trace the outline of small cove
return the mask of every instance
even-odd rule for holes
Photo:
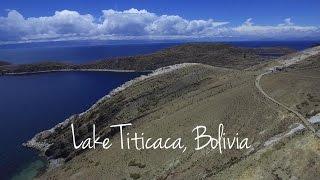
[[[0,149],[1,162],[0,163],[0,179],[10,179],[15,175],[16,179],[25,179],[32,178],[44,164],[39,158],[35,152],[21,146],[21,144],[31,138],[37,133],[43,130],[48,129],[67,118],[71,115],[85,111],[87,109],[99,99],[115,88],[127,81],[143,74],[136,72],[129,73],[125,72],[54,72],[50,73],[44,73],[24,75],[0,76],[0,119],[1,123],[0,130],[0,141],[2,145]]]

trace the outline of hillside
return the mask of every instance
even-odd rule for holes
[[[289,127],[287,131],[276,136],[269,141],[270,145],[244,160],[236,164],[229,169],[217,175],[217,179],[232,179],[240,177],[243,179],[261,179],[261,177],[268,179],[314,179],[320,175],[320,169],[319,158],[320,152],[319,139],[309,132],[301,130],[302,126],[296,123]],[[278,73],[267,76],[262,82],[265,89],[276,99],[282,102],[288,106],[296,110],[315,123],[314,127],[319,130],[320,114],[319,106],[320,102],[320,54],[314,56],[289,67]]]
[[[187,63],[200,63],[220,67],[232,68],[237,69],[243,69],[251,66],[257,64],[263,60],[264,58],[258,55],[260,53],[258,49],[254,48],[240,48],[225,44],[204,43],[194,44],[188,44],[177,46],[160,51],[152,54],[140,56],[126,57],[96,62],[91,64],[84,65],[84,68],[89,68],[94,69],[98,68],[117,69],[151,70],[170,65],[174,64]],[[275,50],[270,49],[273,53]],[[265,52],[262,48],[261,51]]]
[[[9,65],[11,63],[4,61],[0,61],[0,66]]]
[[[303,61],[293,65],[280,72],[266,77],[266,79],[262,82],[268,92],[276,98],[292,107],[307,117],[315,116],[313,115],[320,113],[320,86],[317,85],[320,84],[320,55],[316,55]]]
[[[13,64],[8,66],[4,66],[0,67],[0,72],[4,73],[2,74],[9,73],[30,73],[37,72],[54,70],[69,69],[77,69],[75,65],[68,64],[56,62],[40,62],[42,63],[23,64],[19,65]]]
[[[148,76],[143,76],[127,83],[104,97],[86,112],[73,116],[61,124],[50,130],[40,133],[25,145],[40,150],[50,161],[50,168],[55,167],[41,175],[39,179],[62,179],[67,176],[73,179],[98,179],[102,177],[109,179],[258,179],[288,179],[292,178],[301,179],[312,179],[320,174],[319,157],[320,153],[319,140],[311,133],[305,130],[298,117],[267,99],[259,92],[255,85],[256,77],[265,71],[265,67],[281,63],[281,59],[266,63],[258,70],[259,66],[246,70],[216,67],[202,64],[186,63],[159,69]],[[318,54],[262,78],[261,82],[262,86],[269,95],[288,106],[298,111],[315,123],[320,122],[320,116],[315,116],[319,111],[319,79],[320,63]],[[134,125],[124,129],[125,133],[144,133],[144,137],[183,137],[184,144],[189,148],[184,152],[177,150],[120,150],[120,143],[121,137],[118,129],[110,129],[109,125],[130,123]],[[243,150],[225,150],[220,154],[217,149],[205,148],[199,151],[194,150],[195,144],[192,129],[198,125],[202,125],[207,127],[208,134],[217,137],[217,131],[220,123],[224,124],[226,136],[234,136],[237,132],[239,137],[248,137],[251,148]],[[92,136],[92,125],[96,124],[96,134],[103,138],[107,137],[112,139],[113,146],[107,150],[100,148],[93,150],[74,150],[71,136],[70,123],[74,124],[77,143]],[[300,60],[300,54],[293,54],[287,57]],[[319,125],[313,124],[318,129]]]
[[[271,106],[266,106],[265,101],[256,90],[254,86],[255,72],[248,72],[201,65],[189,65],[171,72],[155,76],[137,83],[114,95],[110,98],[105,99],[88,112],[80,116],[76,116],[70,119],[78,129],[76,137],[80,140],[90,136],[90,128],[93,123],[98,126],[97,134],[103,134],[112,138],[115,143],[119,145],[119,133],[111,130],[108,126],[112,124],[126,123],[131,122],[134,126],[125,130],[129,133],[142,132],[152,137],[183,136],[190,150],[183,153],[176,151],[145,150],[139,151],[122,151],[118,149],[102,150],[102,149],[83,152],[74,150],[72,146],[70,128],[68,123],[51,133],[46,132],[38,136],[38,142],[53,144],[44,153],[51,159],[65,158],[68,162],[53,171],[49,171],[41,177],[50,178],[60,178],[64,177],[79,178],[78,173],[84,179],[101,177],[122,179],[140,175],[143,179],[149,179],[154,177],[163,178],[171,178],[175,177],[197,179],[203,177],[213,177],[217,173],[227,169],[247,156],[261,148],[264,141],[277,134],[294,122],[295,118],[289,116],[287,112],[277,111]],[[227,150],[222,155],[217,151],[194,151],[190,148],[194,146],[192,130],[197,124],[206,125],[212,134],[216,134],[219,122],[225,124],[227,133],[233,135],[237,132],[243,137],[249,137],[253,148],[247,151]]]

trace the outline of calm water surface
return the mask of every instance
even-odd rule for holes
[[[23,169],[24,174],[36,173],[28,170],[33,170],[42,166],[35,153],[21,146],[22,143],[31,138],[38,132],[52,127],[67,118],[72,114],[79,113],[86,110],[100,98],[108,93],[109,91],[127,81],[142,74],[140,73],[95,72],[59,72],[55,73],[48,73],[18,76],[0,76],[0,144],[0,179],[7,179]]]
[[[50,47],[42,47],[29,45],[20,47],[11,46],[7,47],[0,47],[0,59],[5,61],[17,64],[31,63],[45,61],[54,61],[76,63],[82,63],[115,57],[126,56],[138,55],[150,53],[172,46],[177,45],[177,43],[156,43],[154,44],[139,44],[117,45],[96,45],[82,46]]]

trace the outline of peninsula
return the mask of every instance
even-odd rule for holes
[[[185,55],[172,53],[168,61],[163,61],[174,65],[157,68],[163,64],[155,63],[161,61],[135,60],[125,66],[118,66],[124,61],[131,62],[131,58],[125,59],[117,59],[113,62],[105,61],[80,66],[94,68],[115,67],[124,69],[147,70],[156,69],[146,76],[142,76],[128,82],[117,88],[101,99],[87,111],[80,114],[74,115],[49,130],[43,131],[23,145],[39,150],[49,161],[49,170],[42,174],[40,178],[54,178],[59,179],[65,177],[78,178],[82,179],[103,177],[112,179],[137,178],[148,179],[152,178],[163,179],[179,178],[184,179],[199,179],[203,178],[224,179],[267,177],[287,177],[308,178],[316,176],[320,171],[319,165],[315,160],[320,152],[318,146],[319,140],[312,131],[307,131],[305,124],[296,114],[287,109],[291,109],[307,119],[315,130],[319,130],[320,112],[319,106],[320,100],[319,78],[320,62],[320,47],[316,47],[300,52],[293,53],[263,61],[257,54],[241,51],[237,48],[219,45],[218,52],[223,58],[214,58],[217,45],[205,45],[206,52],[212,52],[205,55],[198,50],[188,54],[194,58],[179,59]],[[196,151],[188,149],[183,153],[172,150],[165,151],[157,150],[123,151],[112,148],[121,146],[121,134],[119,129],[109,127],[115,124],[129,124],[133,125],[124,129],[125,133],[143,132],[145,136],[168,137],[181,137],[185,140],[184,144],[188,147],[194,145],[194,138],[190,131],[193,127],[200,125],[216,130],[222,122],[230,134],[236,134],[240,137],[249,137],[250,148],[243,150],[230,149],[221,153],[206,148]],[[110,139],[114,145],[107,152],[103,148],[91,149],[74,149],[72,140],[74,135],[77,144],[92,136],[92,128],[94,124],[97,136]],[[267,98],[258,87],[262,87],[264,93],[281,103],[285,108]],[[256,86],[256,79],[267,71],[272,71],[259,79],[259,86]],[[174,48],[182,49],[187,48],[187,53],[196,46],[188,50],[189,45]],[[74,125],[75,131],[71,133],[70,124]],[[138,58],[147,57],[152,59],[149,54]],[[135,64],[146,64],[140,68]]]

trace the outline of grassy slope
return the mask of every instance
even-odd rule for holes
[[[119,151],[119,135],[115,134],[113,138],[115,149],[90,151],[82,153],[54,171],[48,172],[42,176],[59,178],[69,176],[73,178],[81,178],[85,179],[89,177],[97,178],[101,177],[122,179],[141,176],[144,180],[153,177],[172,179],[198,179],[204,177],[218,179],[268,179],[281,178],[285,179],[294,178],[311,179],[319,175],[319,143],[311,134],[304,132],[291,138],[284,139],[277,144],[266,148],[262,146],[263,142],[275,135],[288,130],[289,126],[298,121],[295,117],[262,98],[253,86],[256,72],[216,68],[198,65],[180,70],[170,74],[151,79],[126,90],[116,98],[124,103],[121,110],[113,117],[118,117],[116,121],[110,119],[110,123],[118,123],[125,119],[135,119],[134,126],[126,131],[131,133],[136,132],[144,132],[146,136],[159,137],[185,137],[187,144],[192,147],[194,137],[190,132],[195,125],[206,125],[211,134],[215,134],[219,123],[225,123],[227,133],[233,134],[238,131],[241,137],[251,137],[255,152],[228,151],[221,155],[214,151],[207,150],[195,152],[191,150],[184,153],[173,151]],[[319,56],[315,56],[284,71],[267,77],[262,82],[263,87],[277,99],[302,112],[308,112],[318,107],[319,101],[319,84],[317,78],[309,78],[305,76],[319,77],[320,64]],[[98,115],[106,110],[101,110],[95,118],[91,117],[78,123],[93,122],[106,115]],[[105,102],[105,109],[110,109],[109,102]],[[139,113],[137,107],[143,107],[142,111]],[[66,135],[67,131],[59,135]]]
[[[319,139],[308,132],[302,132],[293,137],[284,139],[275,145],[267,148],[265,148],[246,159],[219,173],[216,177],[218,179],[301,179],[313,179],[320,176],[320,166],[319,162],[320,152]],[[278,100],[299,111],[307,117],[312,116],[320,112],[319,106],[320,102],[320,87],[318,86],[320,83],[320,56],[317,55],[290,67],[284,71],[270,75],[264,79],[263,78],[262,84],[269,94],[270,94]],[[288,129],[288,127],[283,127],[283,129]]]
[[[290,67],[285,70],[285,71],[268,76],[263,82],[263,86],[265,87],[269,94],[273,95],[277,99],[294,108],[302,114],[307,117],[315,115],[316,113],[320,113],[320,59],[320,55],[317,55]]]
[[[234,47],[229,45],[219,44],[205,43],[200,44],[188,44],[177,46],[160,51],[152,54],[139,56],[127,57],[104,61],[97,62],[93,64],[85,65],[85,67],[93,68],[97,68],[106,67],[112,69],[123,69],[146,70],[151,70],[159,68],[165,66],[186,62],[190,62],[201,63],[221,67],[231,67],[241,69],[258,63],[260,59],[258,55],[256,55],[252,49],[247,49]]]
[[[70,128],[64,129],[48,138],[56,145],[50,151],[57,158],[62,154],[72,159],[67,163],[54,171],[48,172],[42,177],[53,177],[58,178],[71,176],[73,178],[96,178],[100,177],[120,179],[138,175],[146,179],[153,177],[183,178],[196,179],[203,177],[213,177],[219,172],[226,170],[233,164],[241,160],[249,152],[230,150],[221,155],[215,150],[194,151],[194,135],[190,131],[197,125],[206,125],[211,134],[216,137],[219,122],[225,124],[227,133],[232,136],[237,132],[243,137],[249,137],[255,149],[259,148],[261,143],[272,136],[277,134],[294,121],[294,118],[287,118],[287,113],[268,105],[256,90],[254,86],[255,72],[250,72],[209,67],[211,66],[196,65],[191,67],[184,68],[172,73],[147,80],[127,89],[104,103],[93,113],[84,118],[76,120],[77,128],[82,129],[77,138],[84,138],[90,135],[86,132],[92,123],[97,124],[99,133],[106,134],[109,130],[108,125],[132,121],[134,126],[126,130],[131,133],[136,132],[144,132],[146,136],[157,137],[184,137],[186,143],[190,149],[183,153],[176,151],[119,151],[119,134],[111,133],[114,144],[114,149],[108,150],[98,150],[83,152],[76,156],[70,145]],[[146,167],[129,166],[127,164],[141,164]]]
[[[244,160],[234,165],[230,168],[216,175],[216,179],[241,179],[245,180],[252,179],[306,179],[310,180],[317,179],[320,174],[320,156],[320,152],[319,139],[315,138],[313,135],[308,132],[306,132],[297,135],[292,138],[286,139],[282,141],[274,146],[266,148],[256,153]]]

